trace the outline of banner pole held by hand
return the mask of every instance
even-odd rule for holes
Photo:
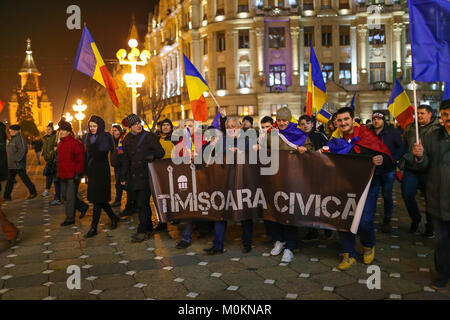
[[[415,121],[416,142],[418,145],[419,143],[419,132],[418,123],[417,106],[417,100],[416,87],[416,83],[414,79],[412,82],[413,87],[414,103]]]

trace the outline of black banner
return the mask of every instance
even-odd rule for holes
[[[197,220],[207,219],[216,221],[227,220],[240,221],[257,217],[287,225],[318,227],[352,232],[356,233],[374,168],[369,157],[310,152],[301,154],[284,151],[279,151],[279,171],[272,175],[261,175],[261,169],[268,166],[257,164],[219,164],[205,165],[185,164],[175,165],[171,159],[159,160],[149,164],[151,188],[160,221],[188,219]]]

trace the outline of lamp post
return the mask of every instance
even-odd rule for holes
[[[138,47],[138,41],[135,39],[130,39],[128,44],[131,50],[127,55],[127,51],[124,49],[119,49],[116,55],[119,60],[120,65],[129,65],[131,68],[131,73],[124,74],[123,79],[126,83],[127,87],[132,88],[132,110],[134,114],[137,114],[137,88],[142,87],[142,84],[145,80],[145,75],[137,72],[137,66],[145,66],[147,62],[150,57],[150,52],[147,50],[140,51],[137,47]]]
[[[75,112],[75,117],[79,122],[79,134],[81,137],[82,133],[82,120],[86,119],[85,118],[85,114],[83,112],[87,109],[87,105],[86,104],[82,104],[82,100],[80,99],[78,99],[76,105],[73,105],[73,109],[76,113]]]
[[[64,117],[65,119],[65,121],[70,122],[74,119],[73,118],[69,112],[67,112]]]

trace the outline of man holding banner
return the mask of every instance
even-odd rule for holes
[[[357,154],[371,157],[373,165],[385,168],[391,167],[393,162],[392,157],[388,148],[371,130],[359,125],[355,125],[355,118],[353,109],[347,107],[337,110],[337,119],[338,127],[329,143],[330,152],[334,153],[349,154]],[[364,264],[371,264],[374,258],[375,252],[375,244],[376,240],[374,226],[374,219],[376,208],[376,204],[380,188],[379,184],[374,183],[373,179],[368,192],[366,203],[364,207],[359,225],[358,232],[364,251]],[[340,231],[339,233],[343,249],[343,257],[342,262],[336,267],[340,270],[346,270],[356,263],[355,238],[355,234],[348,232],[344,232]]]

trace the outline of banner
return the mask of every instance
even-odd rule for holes
[[[302,155],[288,151],[279,151],[279,172],[274,175],[260,175],[261,164],[221,164],[203,165],[186,164],[174,165],[171,159],[159,160],[149,164],[151,190],[160,221],[164,222],[172,220],[206,220],[221,221],[225,220],[240,221],[257,217],[287,225],[325,228],[356,233],[369,188],[374,168],[370,157],[309,152]]]

